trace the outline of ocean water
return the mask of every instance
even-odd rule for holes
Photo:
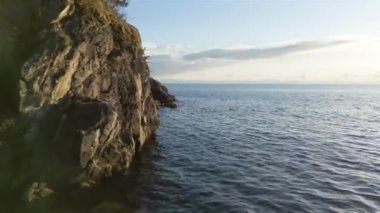
[[[113,213],[120,212],[319,212],[380,212],[380,86],[291,85],[180,85],[170,84],[169,88],[179,101],[179,107],[175,109],[162,108],[161,113],[161,124],[155,140],[147,144],[133,163],[127,177],[116,177],[106,181],[93,189],[75,192],[68,196],[56,199],[60,201],[52,206],[47,205],[34,212],[64,213],[69,212]]]
[[[160,212],[380,212],[380,86],[292,85],[169,85],[169,89],[174,93],[179,100],[180,107],[174,110],[162,108],[161,117],[161,126],[157,134],[157,141],[150,149],[147,182],[143,183],[145,196],[137,205],[144,209]]]

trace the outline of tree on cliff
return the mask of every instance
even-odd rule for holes
[[[114,7],[120,6],[124,7],[128,5],[129,1],[130,0],[107,0],[110,5]]]

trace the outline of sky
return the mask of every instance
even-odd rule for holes
[[[376,84],[380,83],[380,0],[374,0],[188,0],[130,0],[130,4],[124,12],[127,20],[138,28],[141,34],[146,53],[149,57],[149,64],[152,76],[164,82],[231,82],[282,83],[331,83]]]

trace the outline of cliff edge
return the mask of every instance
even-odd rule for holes
[[[162,98],[155,100],[151,88],[152,81],[142,47],[139,33],[136,28],[127,23],[102,0],[59,0],[53,1],[39,0],[23,1],[3,1],[0,10],[2,19],[13,23],[17,26],[11,29],[2,22],[0,44],[8,44],[0,49],[0,97],[1,101],[0,126],[0,191],[25,192],[25,199],[30,202],[40,199],[73,184],[77,184],[83,187],[90,187],[98,181],[114,174],[126,172],[134,156],[153,135],[159,124],[158,109]],[[167,95],[174,103],[175,99],[165,90]],[[155,85],[155,91],[163,85]]]

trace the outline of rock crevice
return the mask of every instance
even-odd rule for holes
[[[12,174],[0,182],[9,184],[6,186],[0,186],[0,190],[10,186],[14,187],[7,190],[28,189],[36,181],[46,183],[56,192],[55,188],[64,188],[65,184],[78,184],[84,187],[89,187],[98,181],[113,174],[126,172],[134,155],[154,133],[159,124],[158,110],[160,105],[174,107],[174,96],[169,95],[167,89],[156,81],[151,79],[149,70],[141,44],[140,36],[136,28],[128,24],[101,0],[56,0],[53,4],[43,0],[31,0],[29,7],[24,5],[25,13],[37,6],[47,14],[33,16],[33,30],[23,27],[21,32],[30,36],[30,45],[26,55],[21,58],[14,46],[9,57],[18,58],[17,62],[0,68],[3,77],[10,72],[18,72],[18,93],[13,94],[19,105],[16,115],[3,110],[0,116],[0,124],[11,123],[13,127],[0,128],[0,153],[5,160],[9,160],[12,165]],[[10,2],[1,7],[12,9],[16,6]],[[7,103],[9,96],[0,96],[2,103]],[[4,33],[0,39],[6,39]],[[7,50],[1,49],[1,55]],[[34,199],[42,196],[33,196]]]

